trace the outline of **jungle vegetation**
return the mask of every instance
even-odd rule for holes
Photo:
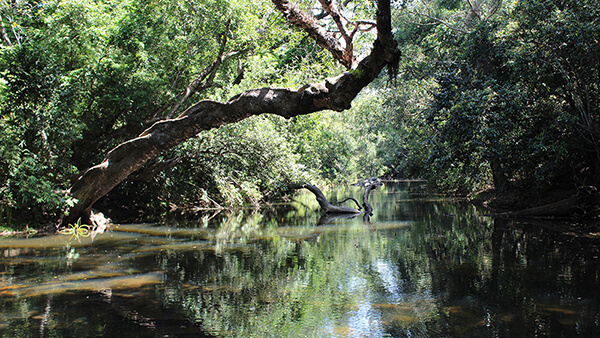
[[[94,205],[111,216],[123,220],[192,206],[215,207],[260,203],[286,193],[296,182],[343,183],[374,176],[427,179],[433,188],[465,195],[490,188],[499,193],[523,193],[540,198],[556,191],[595,191],[600,183],[599,75],[600,55],[600,9],[593,0],[504,1],[500,0],[404,0],[391,2],[391,30],[401,56],[368,85],[348,106],[303,115],[261,114],[208,130],[191,132],[193,136],[148,159]],[[356,65],[370,53],[378,32],[375,21],[378,3],[369,0],[323,1],[293,0],[303,12],[312,14],[344,46],[349,45],[340,29],[353,32],[352,55],[337,54],[305,31],[289,23],[279,7],[291,2],[258,0],[143,0],[0,0],[0,224],[22,220],[30,224],[54,223],[80,201],[68,192],[87,169],[102,163],[109,151],[147,131],[159,121],[173,120],[202,100],[225,102],[256,88],[320,89],[304,86],[343,74],[357,78],[365,75]]]

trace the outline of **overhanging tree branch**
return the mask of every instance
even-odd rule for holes
[[[391,16],[389,1],[379,1],[377,15],[378,36],[374,43],[370,54],[358,63],[355,70],[346,72],[336,77],[309,84],[297,90],[286,88],[261,88],[249,90],[235,96],[225,103],[208,100],[201,101],[188,108],[179,117],[156,122],[137,137],[122,143],[110,151],[102,163],[88,169],[70,188],[71,193],[78,201],[64,220],[66,223],[73,222],[79,217],[89,217],[92,205],[103,196],[152,158],[201,132],[246,119],[251,116],[268,113],[288,118],[327,109],[341,111],[350,108],[352,101],[362,89],[374,80],[385,66],[396,66],[400,55],[392,35],[390,20]],[[327,37],[318,36],[323,39]]]
[[[167,102],[154,112],[153,116],[144,122],[148,125],[150,125],[155,122],[167,118],[172,118],[176,113],[193,94],[209,88],[214,85],[214,79],[219,68],[226,59],[240,54],[240,51],[231,52],[226,54],[225,55],[228,38],[230,31],[231,20],[228,20],[225,25],[225,29],[220,38],[219,45],[219,50],[213,62],[200,71],[200,72],[188,85],[185,89],[172,100],[173,102]],[[175,82],[171,85],[175,87]]]

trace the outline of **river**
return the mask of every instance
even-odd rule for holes
[[[313,195],[301,191],[293,202],[261,208],[188,215],[184,220],[152,224],[121,224],[93,237],[74,234],[0,240],[0,332],[3,337],[49,336],[68,337],[136,337],[427,337],[600,336],[600,234],[553,230],[556,221],[521,221],[496,219],[472,205],[423,194],[418,183],[388,184],[372,192],[371,199],[374,208],[373,217],[323,218]],[[331,201],[361,196],[360,188],[352,187],[325,191]]]

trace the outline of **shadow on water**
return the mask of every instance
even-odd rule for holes
[[[394,337],[470,336],[485,337],[512,336],[591,336],[600,334],[598,237],[565,234],[540,225],[489,218],[473,206],[434,198],[412,198],[409,186],[389,184],[371,194],[374,214],[366,225],[361,216],[351,218],[322,216],[311,193],[300,193],[292,205],[280,205],[258,210],[242,210],[163,224],[121,224],[94,238],[61,235],[20,239],[0,239],[0,333],[4,336],[190,336],[249,337]],[[361,193],[354,190],[337,189],[327,192],[332,201]]]

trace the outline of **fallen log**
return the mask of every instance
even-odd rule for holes
[[[344,214],[342,213],[356,214],[360,213],[360,205],[357,209],[346,207],[332,205],[326,198],[319,188],[310,184],[303,184],[295,187],[300,188],[304,188],[312,192],[315,196],[321,208],[327,213]],[[368,201],[369,194],[378,187],[382,186],[384,184],[377,178],[370,178],[352,185],[366,188],[363,194],[363,207],[365,211],[366,221],[372,214],[373,208]],[[359,204],[357,200],[351,197],[348,197],[337,204],[339,204],[352,199],[358,206]]]
[[[300,187],[307,189],[315,195],[316,199],[320,206],[325,212],[330,213],[350,213],[357,214],[361,212],[356,209],[348,207],[338,206],[332,205],[326,198],[322,192],[319,188],[313,185],[309,184],[305,184]]]

